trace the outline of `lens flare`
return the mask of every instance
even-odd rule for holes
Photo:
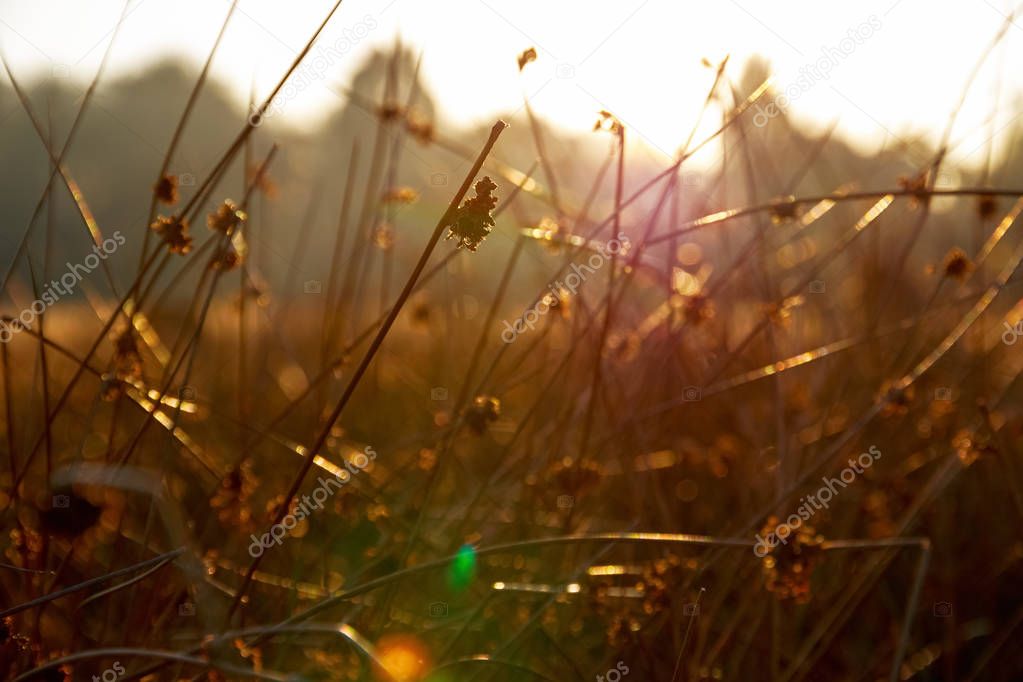
[[[477,559],[475,549],[470,545],[466,544],[462,545],[448,570],[448,581],[451,588],[457,590],[463,590],[469,586],[475,576],[476,564]]]

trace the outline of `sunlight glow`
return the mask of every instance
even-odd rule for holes
[[[491,120],[496,113],[521,112],[525,93],[537,114],[579,135],[590,129],[596,110],[610,110],[632,133],[628,140],[663,158],[682,146],[696,120],[721,60],[730,56],[726,77],[734,82],[750,59],[760,54],[771,66],[774,86],[759,108],[783,96],[787,113],[822,130],[837,118],[839,133],[870,148],[886,141],[912,154],[918,132],[936,140],[966,85],[981,94],[960,113],[952,157],[977,165],[986,141],[1011,121],[1006,106],[989,119],[993,97],[1018,98],[1022,76],[1005,65],[1020,62],[1020,30],[1006,23],[1012,7],[1008,2],[963,3],[952,0],[875,0],[843,5],[813,3],[808,0],[765,6],[745,0],[697,5],[634,0],[597,8],[580,0],[555,3],[526,0],[512,4],[484,1],[443,5],[405,1],[346,0],[317,43],[334,50],[312,84],[285,106],[286,118],[297,126],[305,119],[320,119],[343,101],[343,91],[370,50],[393,47],[396,36],[414,53],[423,52],[423,76],[447,120],[463,126]],[[124,3],[120,0],[68,3],[51,0],[1,0],[0,42],[17,73],[33,77],[56,77],[87,81],[95,72]],[[268,93],[333,3],[329,0],[282,4],[266,0],[242,0],[213,65],[213,76],[230,84],[239,103],[247,102],[251,83],[259,93]],[[195,69],[203,62],[226,14],[229,3],[183,0],[174,4],[132,2],[116,46],[118,75],[139,70],[169,54],[184,58]],[[986,47],[1008,25],[1005,40],[974,78],[970,75]],[[519,73],[515,56],[533,46],[538,56]],[[721,122],[708,114],[695,139],[702,139]],[[641,70],[652,64],[659,65],[655,74]]]

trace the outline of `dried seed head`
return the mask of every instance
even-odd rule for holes
[[[171,175],[164,175],[154,186],[154,194],[158,201],[165,204],[170,205],[176,204],[179,198],[178,189],[178,180],[177,176]]]
[[[242,529],[248,528],[252,525],[253,517],[250,499],[259,485],[259,479],[254,475],[251,460],[246,458],[239,465],[228,472],[221,481],[216,492],[210,500],[210,507],[215,509],[221,522],[227,526]]]
[[[384,121],[390,121],[395,119],[402,114],[402,108],[397,103],[389,102],[378,107],[377,112],[378,116]]]
[[[415,112],[410,111],[406,116],[405,123],[407,132],[422,145],[427,145],[433,142],[435,137],[435,132],[434,125],[431,121]]]
[[[35,666],[32,659],[32,646],[29,638],[17,632],[15,620],[11,617],[6,617],[0,623],[0,670],[7,675],[13,676],[20,672],[29,670]]]
[[[223,251],[212,260],[211,265],[212,268],[226,272],[234,269],[240,265],[243,259],[233,242],[227,244]]]
[[[485,433],[488,425],[499,418],[501,411],[501,405],[500,400],[493,396],[481,395],[475,397],[474,401],[465,411],[465,420],[468,426],[478,435]]]
[[[761,310],[772,323],[781,327],[785,327],[790,323],[793,310],[805,303],[805,298],[800,295],[786,297],[783,301],[767,303],[761,306]]]
[[[225,199],[223,203],[218,207],[216,211],[208,215],[207,220],[207,225],[210,230],[227,233],[240,223],[247,219],[246,213],[238,208],[238,206],[230,199]]]
[[[464,246],[469,250],[475,252],[480,244],[490,232],[495,223],[492,213],[497,203],[497,197],[492,194],[497,187],[488,175],[475,184],[475,196],[464,203],[455,213],[454,220],[448,225],[449,231],[447,239],[457,237],[459,241],[457,248]]]
[[[978,215],[982,219],[987,219],[994,215],[997,210],[998,206],[996,197],[988,195],[978,197],[977,208]]]
[[[911,384],[902,388],[889,381],[882,385],[879,399],[886,402],[880,413],[881,417],[900,417],[906,415],[915,397],[915,387]]]
[[[373,235],[373,242],[375,246],[383,251],[388,251],[393,248],[395,241],[395,232],[393,226],[386,222],[381,222],[375,229]]]
[[[189,227],[187,219],[174,216],[169,217],[160,215],[150,226],[161,238],[168,247],[170,253],[184,255],[190,252],[192,247],[192,238],[189,234]]]
[[[416,202],[419,197],[418,192],[413,188],[405,186],[390,188],[383,196],[384,203],[392,203],[405,205],[409,205]]]
[[[115,339],[115,354],[114,359],[115,377],[120,380],[139,379],[142,374],[142,359],[135,334],[132,328],[128,327]]]
[[[598,115],[598,118],[594,125],[593,131],[605,131],[620,137],[624,134],[624,127],[620,120],[616,118],[613,114],[606,110],[601,110]]]
[[[527,64],[537,59],[537,53],[534,47],[530,47],[518,55],[517,61],[519,70],[522,71]]]
[[[977,430],[966,428],[958,430],[952,439],[952,445],[959,459],[965,468],[970,466],[982,456],[997,454],[997,450],[992,444],[993,435],[990,429],[982,428]]]
[[[961,282],[965,280],[973,269],[973,264],[965,252],[957,247],[953,247],[946,256],[944,263],[944,276]]]
[[[928,191],[930,173],[929,169],[911,177],[904,176],[898,177],[898,184],[904,191],[912,193],[914,205],[924,205],[929,201],[930,195]]]

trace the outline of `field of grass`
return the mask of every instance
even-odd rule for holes
[[[449,130],[422,115],[415,61],[398,47],[376,57],[380,82],[349,96],[372,125],[325,169],[309,170],[266,119],[306,52],[193,173],[176,172],[180,147],[205,120],[197,103],[211,84],[203,70],[189,95],[176,99],[162,163],[150,164],[152,193],[123,198],[148,210],[135,222],[104,220],[71,153],[93,89],[78,99],[68,131],[52,136],[45,106],[8,66],[11,99],[47,163],[41,183],[4,215],[0,344],[0,494],[0,678],[7,680],[372,680],[410,682],[772,680],[1023,680],[1023,388],[1020,383],[1023,176],[1011,151],[1004,165],[943,182],[952,137],[913,165],[889,150],[861,158],[826,133],[813,138],[782,115],[758,126],[753,119],[775,92],[757,70],[716,63],[705,115],[721,117],[710,136],[693,135],[671,162],[635,161],[630,127],[602,110],[581,155],[528,107],[479,131]],[[686,161],[704,149],[720,149],[720,168],[694,175]],[[443,175],[409,160],[409,150],[447,158]]]

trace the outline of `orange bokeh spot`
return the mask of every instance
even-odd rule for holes
[[[377,657],[387,674],[380,670],[376,670],[378,679],[384,680],[392,678],[398,682],[413,682],[420,679],[429,669],[429,659],[427,647],[412,635],[387,635],[380,640],[377,646]]]

